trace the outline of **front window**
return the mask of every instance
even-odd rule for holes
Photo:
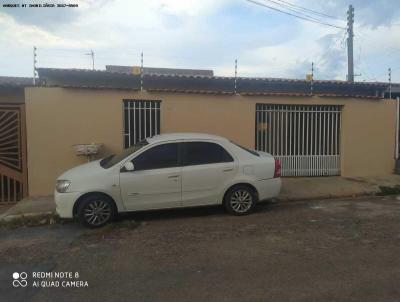
[[[101,160],[100,163],[101,167],[105,168],[106,169],[111,167],[120,162],[124,159],[148,144],[147,140],[143,140],[129,148],[125,149],[120,153],[111,155]]]
[[[167,144],[157,145],[150,149],[143,152],[133,159],[134,169],[136,171],[143,170],[147,170],[167,168],[176,167],[179,165],[178,160],[178,153],[179,143],[165,143]]]

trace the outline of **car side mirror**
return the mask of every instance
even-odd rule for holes
[[[124,169],[127,171],[134,171],[134,164],[131,162],[129,161],[124,164]]]

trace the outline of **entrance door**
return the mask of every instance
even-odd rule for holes
[[[0,105],[0,202],[1,204],[17,202],[27,195],[26,150],[25,121],[25,117],[24,104],[19,105]]]
[[[282,176],[321,176],[340,175],[340,144],[341,106],[337,105],[287,105],[265,104],[256,104],[256,126],[255,133],[256,149],[262,151],[268,152],[281,161],[282,165]]]

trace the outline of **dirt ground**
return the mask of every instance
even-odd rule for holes
[[[228,216],[221,208],[205,208],[131,214],[119,222],[99,230],[86,230],[72,223],[50,226],[0,230],[0,301],[231,301],[400,301],[400,199],[393,197],[368,197],[366,198],[270,204],[261,205],[254,214],[243,217]],[[32,272],[78,272],[80,281],[87,281],[88,286],[77,288],[56,287],[48,288],[33,288]],[[28,272],[28,287],[12,287],[13,272]]]

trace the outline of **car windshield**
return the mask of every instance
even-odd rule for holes
[[[100,161],[100,166],[106,169],[111,167],[123,160],[125,158],[142,148],[143,146],[148,145],[148,141],[146,140],[142,140],[136,144],[124,150],[118,154],[113,154],[105,158]]]
[[[260,156],[255,150],[251,150],[240,145],[232,141],[231,142],[231,143],[250,153],[256,156]]]

